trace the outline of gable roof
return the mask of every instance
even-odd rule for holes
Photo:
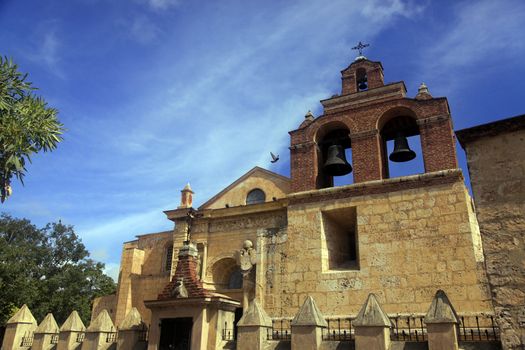
[[[282,181],[290,182],[292,180],[287,177],[268,170],[257,166],[255,166],[250,170],[221,191],[204,203],[198,208],[200,210],[212,204],[222,196],[239,184],[251,176],[258,173],[262,174],[278,179]]]

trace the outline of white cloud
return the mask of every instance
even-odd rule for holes
[[[181,2],[180,0],[146,0],[148,1],[148,5],[157,10],[165,10],[169,8],[178,6]]]
[[[433,75],[442,84],[447,84],[448,89],[460,83],[457,79],[453,79],[461,69],[462,81],[468,78],[468,68],[476,68],[476,72],[483,71],[502,64],[516,63],[521,60],[525,51],[525,43],[522,38],[523,26],[525,22],[525,2],[517,0],[505,0],[499,1],[483,0],[472,2],[463,2],[456,5],[455,10],[447,24],[442,26],[443,31],[433,40],[433,45],[428,46],[422,53],[421,61],[422,68]]]

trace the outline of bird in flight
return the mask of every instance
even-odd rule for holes
[[[271,163],[276,163],[279,159],[279,155],[275,156],[277,155],[274,155],[271,151],[270,154],[272,158]]]

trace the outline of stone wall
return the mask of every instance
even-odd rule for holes
[[[438,289],[444,289],[461,313],[487,312],[491,310],[490,297],[483,268],[483,257],[480,253],[480,239],[476,221],[472,214],[472,204],[459,170],[455,170],[359,184],[289,195],[287,238],[279,247],[279,258],[265,262],[264,269],[275,274],[270,286],[267,281],[264,288],[263,306],[272,317],[291,317],[307,295],[313,296],[324,315],[355,315],[369,293],[375,293],[388,313],[425,313],[433,293]],[[323,257],[327,256],[326,245],[323,241],[323,213],[333,213],[345,208],[353,208],[357,211],[358,269],[345,269],[324,270]],[[268,244],[261,249],[264,257],[266,249],[276,249]]]
[[[456,132],[466,151],[473,193],[482,237],[488,275],[495,309],[502,332],[502,340],[506,349],[522,349],[525,343],[525,209],[525,117],[521,116]]]

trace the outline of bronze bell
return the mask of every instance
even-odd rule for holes
[[[368,89],[367,88],[367,84],[366,80],[363,80],[358,83],[358,87],[360,91]]]
[[[394,162],[406,162],[411,160],[416,157],[416,153],[410,149],[407,138],[403,134],[398,133],[394,140],[394,151],[390,154],[389,159]]]
[[[334,176],[340,176],[348,174],[352,171],[351,165],[347,162],[344,150],[341,145],[330,145],[327,151],[327,155],[326,160],[323,167],[325,172],[329,175]]]

